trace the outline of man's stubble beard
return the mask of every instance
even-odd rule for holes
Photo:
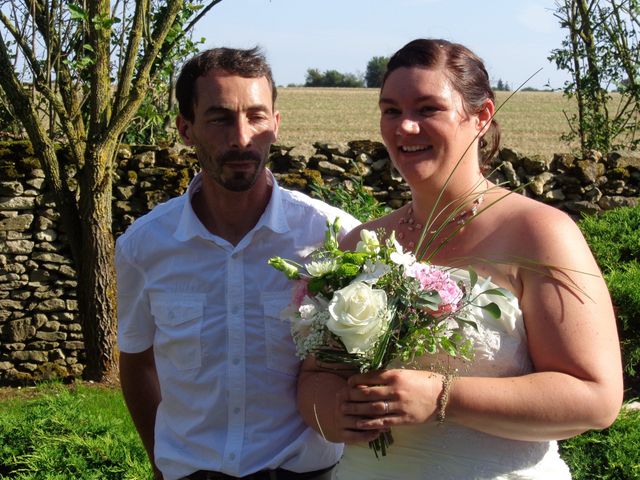
[[[229,151],[216,158],[206,154],[197,156],[206,160],[200,162],[201,166],[209,178],[222,187],[230,191],[237,192],[247,191],[253,187],[264,170],[267,161],[266,157],[261,159],[259,155],[252,151],[245,151],[241,152]],[[253,172],[234,172],[226,175],[223,173],[225,164],[234,162],[233,161],[252,161],[256,166]]]

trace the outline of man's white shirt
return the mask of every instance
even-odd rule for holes
[[[280,319],[280,313],[291,301],[292,282],[266,263],[274,255],[301,261],[323,242],[327,222],[340,215],[345,233],[360,222],[344,212],[300,193],[280,188],[275,181],[270,202],[256,226],[235,246],[208,231],[193,212],[190,199],[202,184],[200,173],[192,182],[186,194],[160,205],[132,225],[116,242],[118,290],[119,345],[121,352],[138,353],[153,346],[162,395],[156,418],[155,439],[156,463],[167,480],[180,478],[196,470],[213,470],[236,476],[278,467],[297,472],[318,470],[336,463],[342,452],[342,445],[329,443],[303,422],[296,408],[296,379],[300,363],[296,355],[288,323]]]

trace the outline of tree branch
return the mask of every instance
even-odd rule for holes
[[[149,8],[150,4],[149,0],[140,0],[135,2],[136,6],[133,22],[128,42],[124,65],[120,71],[119,82],[114,104],[114,113],[116,114],[122,110],[124,103],[129,95],[134,74],[138,51],[141,42],[144,29],[144,23],[149,14]]]
[[[61,126],[68,138],[80,140],[82,138],[68,116],[68,108],[62,103],[54,92],[50,89],[44,76],[44,73],[40,67],[39,63],[29,45],[24,40],[24,36],[20,35],[8,18],[0,11],[0,19],[15,40],[22,53],[26,59],[33,76],[33,81],[36,88],[46,99],[51,105],[58,116]],[[79,161],[82,157],[83,151],[79,142],[70,141],[73,156]],[[14,71],[12,66],[10,71]],[[61,180],[66,181],[66,177]]]
[[[127,99],[123,99],[122,107],[120,111],[114,113],[108,128],[100,138],[115,137],[119,136],[130,120],[135,114],[145,97],[148,87],[150,79],[150,72],[154,64],[163,45],[167,35],[175,22],[178,13],[183,4],[183,0],[170,0],[167,4],[164,14],[158,18],[151,36],[149,47],[141,60],[130,94]]]
[[[40,123],[33,101],[25,92],[23,86],[16,76],[7,51],[5,42],[0,31],[0,85],[4,91],[15,113],[22,123],[32,144],[34,151],[40,160],[48,181],[51,187],[62,216],[68,235],[72,253],[77,262],[81,261],[81,247],[77,205],[73,196],[61,179],[60,167],[53,143]]]

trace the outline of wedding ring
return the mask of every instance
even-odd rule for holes
[[[389,405],[388,401],[385,400],[384,403],[384,413],[385,415],[389,413]]]

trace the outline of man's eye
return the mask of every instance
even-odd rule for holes
[[[382,109],[382,114],[385,115],[396,115],[400,114],[400,110],[396,108],[391,107],[387,107]]]

